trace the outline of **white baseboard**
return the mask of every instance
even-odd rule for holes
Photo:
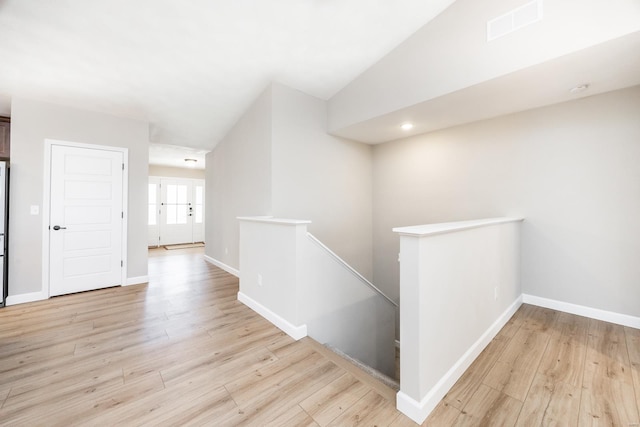
[[[211,257],[206,255],[204,255],[204,259],[208,262],[212,264],[237,277],[239,277],[240,272],[238,270]]]
[[[519,296],[496,320],[435,385],[419,402],[401,391],[397,392],[396,403],[397,409],[417,423],[422,424],[427,417],[456,382],[509,320],[522,304],[522,296]]]
[[[149,281],[149,277],[147,276],[139,276],[137,277],[133,277],[127,278],[125,283],[124,286],[137,285],[137,284],[148,283]]]
[[[288,321],[253,299],[241,292],[238,292],[238,300],[256,312],[293,338],[293,339],[298,340],[307,336],[307,324],[298,326],[292,324]]]
[[[603,310],[574,304],[545,298],[523,294],[523,302],[529,304],[577,315],[604,321],[633,328],[640,329],[640,317],[622,314]]]
[[[45,300],[49,298],[44,292],[40,291],[36,292],[14,295],[9,295],[6,300],[6,304],[7,306],[38,301]]]

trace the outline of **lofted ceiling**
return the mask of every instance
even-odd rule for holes
[[[480,4],[472,0],[372,0],[196,0],[185,2],[167,0],[0,0],[0,115],[10,115],[12,97],[23,97],[148,121],[150,128],[150,164],[184,167],[184,158],[197,158],[196,168],[204,168],[205,154],[218,143],[270,82],[277,82],[328,101],[329,130],[335,135],[373,144],[640,84],[640,7],[635,0],[615,0],[616,8],[591,0],[579,19],[572,19],[575,10],[583,0],[545,3],[546,19],[526,30],[488,45],[485,40],[485,21],[522,2],[518,0],[492,0]],[[570,94],[570,87],[589,82],[588,91]],[[398,125],[411,121],[415,127],[406,132]]]
[[[185,2],[162,0],[0,0],[0,114],[9,114],[11,97],[24,97],[149,121],[151,143],[190,147],[199,150],[212,149],[270,81],[276,81],[322,99],[329,98],[452,3],[454,0],[405,0],[393,2],[382,0],[196,0]],[[164,150],[156,147],[151,150],[160,153]]]
[[[333,131],[335,135],[371,144],[376,144],[472,122],[581,98],[633,86],[640,85],[640,31],[551,60],[434,98]],[[410,123],[414,126],[406,131],[401,128],[402,123]],[[584,90],[571,90],[581,85],[585,86]]]
[[[390,141],[453,126],[576,99],[640,84],[640,2],[636,0],[497,0],[458,0],[331,98],[328,103],[328,129],[332,134],[372,144]],[[489,24],[497,19],[512,24],[503,37],[489,38]],[[572,88],[587,84],[586,90],[570,92]],[[413,128],[403,131],[401,124],[412,122]]]

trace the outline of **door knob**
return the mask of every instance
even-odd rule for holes
[[[62,227],[58,225],[54,225],[56,226],[53,226],[53,230],[55,230],[58,231],[56,230],[66,229],[66,227]]]

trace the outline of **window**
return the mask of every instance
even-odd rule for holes
[[[187,185],[177,185],[177,224],[187,224],[187,211],[188,207],[187,194]]]
[[[179,224],[187,224],[187,185],[181,185],[169,184],[167,187],[167,193],[166,198],[167,202],[165,207],[166,213],[166,223],[170,225]]]

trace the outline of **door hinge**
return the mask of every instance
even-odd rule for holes
[[[121,267],[123,267],[123,260],[121,260]]]
[[[123,219],[124,218],[123,211],[121,213],[121,218]]]
[[[125,165],[126,164],[122,163],[122,168],[123,172],[125,169]]]

